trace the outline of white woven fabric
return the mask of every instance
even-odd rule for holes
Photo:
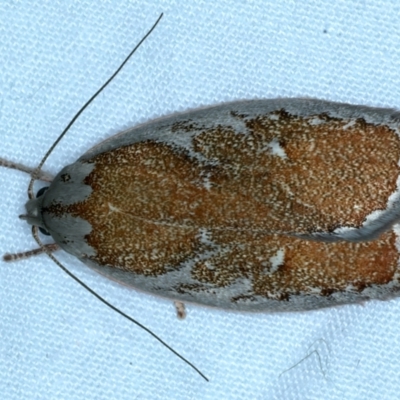
[[[400,13],[400,3],[395,1],[337,2],[316,0],[283,2],[261,0],[243,1],[125,1],[66,0],[13,2],[2,0],[0,4],[1,37],[0,44],[0,156],[34,166],[75,113],[107,78],[163,11],[165,15],[159,26],[113,83],[80,118],[46,164],[46,169],[54,174],[64,165],[73,161],[89,147],[125,127],[176,111],[237,99],[306,96],[345,102],[392,107],[400,106]],[[172,304],[120,286],[100,277],[72,258],[60,253],[60,259],[101,295],[151,329],[202,370],[211,380],[207,383],[145,332],[108,309],[63,273],[45,255],[10,264],[0,264],[0,398],[5,399],[294,399],[398,399],[400,390],[400,301],[376,302],[315,312],[279,315],[237,314],[191,306],[186,321],[178,321]],[[0,169],[1,211],[0,253],[22,251],[35,247],[29,227],[16,216],[24,211],[28,177],[17,171]]]

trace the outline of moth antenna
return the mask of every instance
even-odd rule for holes
[[[148,328],[113,305],[106,300],[97,293],[82,281],[59,262],[54,256],[51,251],[47,246],[42,244],[38,235],[38,226],[32,226],[32,234],[38,244],[44,251],[56,264],[60,268],[68,275],[100,301],[108,307],[122,316],[129,321],[133,323],[145,331],[179,358],[185,363],[198,373],[202,378],[208,382],[209,380],[199,369],[175,350],[158,336],[154,333]]]
[[[163,16],[163,13],[161,13],[157,20],[150,29],[139,42],[129,54],[117,69],[111,76],[80,109],[71,120],[63,131],[51,146],[42,159],[38,165],[37,170],[40,171],[45,162],[54,149],[82,113],[92,102],[108,85],[116,76],[136,51],[152,32],[156,27]],[[36,179],[32,177],[28,187],[28,195],[29,199],[33,199],[35,197],[33,191],[33,185]]]

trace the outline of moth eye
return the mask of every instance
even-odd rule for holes
[[[39,189],[36,195],[36,198],[38,198],[42,196],[48,189],[50,187],[41,187],[43,188]],[[39,231],[43,234],[49,236],[50,236],[50,233],[45,229],[41,227],[39,227]]]
[[[42,227],[38,227],[40,232],[45,235],[47,236],[51,236],[49,232],[43,228]]]
[[[50,187],[46,186],[48,187],[43,187],[40,189],[38,191],[36,195],[36,198],[38,198],[42,196],[48,189]]]

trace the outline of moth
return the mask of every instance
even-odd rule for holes
[[[183,315],[182,303],[188,302],[230,310],[264,312],[303,311],[374,299],[381,300],[399,296],[399,233],[400,113],[393,110],[299,98],[248,100],[222,104],[164,117],[119,133],[89,150],[76,161],[62,169],[48,187],[40,189],[35,198],[32,191],[33,180],[44,177],[41,169],[50,152],[84,110],[117,74],[158,23],[161,17],[113,75],[79,111],[35,170],[0,159],[0,164],[30,172],[32,176],[24,219],[33,226],[34,237],[38,240],[37,229],[52,236],[54,243],[28,253],[45,252],[54,259],[52,252],[61,248],[101,274],[143,291],[174,300]],[[153,334],[151,334],[206,378],[196,368]],[[109,307],[116,308],[82,284]],[[8,255],[7,260],[15,259],[20,255]],[[143,327],[121,311],[116,311]]]
[[[63,168],[45,192],[27,203],[27,222],[46,230],[60,247],[100,273],[144,291],[179,301],[241,311],[290,311],[305,310],[394,296],[399,289],[399,262],[397,222],[400,215],[398,183],[400,151],[399,114],[391,110],[371,108],[311,99],[266,99],[234,102],[168,116],[130,129],[110,138],[91,149],[72,164]]]

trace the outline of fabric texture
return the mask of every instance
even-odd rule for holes
[[[151,26],[161,12],[165,14],[160,24],[116,79],[83,114],[47,161],[44,169],[54,174],[96,143],[125,128],[173,112],[239,99],[286,97],[313,97],[335,101],[396,108],[400,106],[400,22],[400,3],[393,1],[264,1],[132,1],[57,0],[53,1],[0,1],[1,40],[0,109],[0,157],[35,166],[58,135],[88,98],[98,89]],[[100,295],[153,331],[201,370],[210,379],[208,383],[147,333],[107,308],[61,271],[44,255],[13,263],[2,263],[0,270],[0,392],[3,399],[307,399],[397,399],[400,388],[400,300],[368,303],[312,312],[285,314],[238,314],[189,305],[185,321],[178,321],[172,303],[121,286],[99,276],[73,258],[60,252],[59,259]],[[0,245],[1,253],[29,250],[35,247],[28,225],[16,217],[23,212],[29,178],[21,172],[0,168],[0,182],[2,195]]]

